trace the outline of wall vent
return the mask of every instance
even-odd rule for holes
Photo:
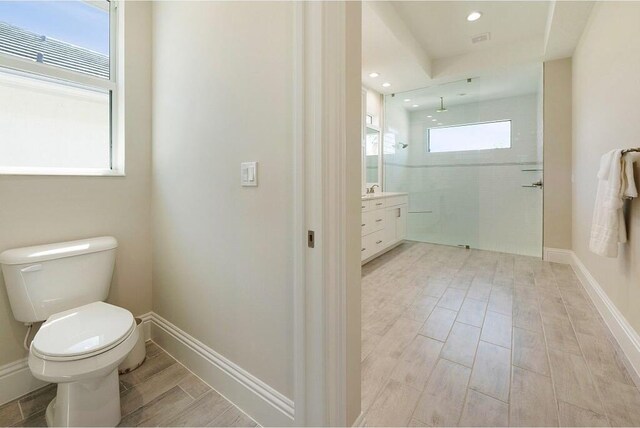
[[[472,37],[471,40],[473,44],[474,44],[487,41],[490,40],[491,36],[491,34],[490,32],[486,32],[486,33],[479,34]]]

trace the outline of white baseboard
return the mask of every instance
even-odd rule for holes
[[[624,353],[637,376],[640,376],[640,337],[633,327],[629,323],[624,316],[606,294],[598,282],[591,274],[575,253],[571,252],[572,256],[572,267],[603,319],[615,338]]]
[[[574,254],[572,250],[552,248],[550,247],[545,247],[543,250],[543,260],[550,262],[565,264],[572,264],[573,260]]]
[[[0,405],[6,403],[44,386],[48,383],[37,379],[32,375],[28,366],[28,362],[27,358],[23,358],[0,367]]]
[[[142,315],[139,315],[138,318],[142,319],[142,325],[144,337],[145,342],[151,339],[151,328],[152,318],[153,312],[149,312]]]
[[[235,404],[262,426],[292,426],[294,419],[294,402],[245,370],[177,327],[157,314],[150,313],[151,337],[156,343],[221,394]]]
[[[598,282],[591,274],[586,267],[572,250],[549,248],[544,248],[544,260],[546,261],[571,265],[578,278],[590,297],[596,308],[627,358],[632,369],[640,378],[640,337],[604,291]]]

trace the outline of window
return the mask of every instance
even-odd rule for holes
[[[116,57],[117,11],[115,2],[104,0],[28,1],[0,2],[0,173],[27,174],[109,175],[122,173],[123,163],[116,143],[118,95],[116,73]]]
[[[442,152],[450,152],[507,148],[511,148],[511,120],[502,121],[461,125],[433,128],[427,130],[427,151],[435,153]]]

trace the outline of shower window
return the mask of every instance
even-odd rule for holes
[[[511,120],[440,127],[431,128],[427,130],[427,151],[431,153],[453,152],[496,149],[511,148]]]

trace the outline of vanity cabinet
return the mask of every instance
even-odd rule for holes
[[[408,201],[408,194],[396,193],[383,193],[378,195],[364,197],[362,201],[362,232],[361,261],[364,263],[380,255],[401,243],[406,237],[406,225]]]

